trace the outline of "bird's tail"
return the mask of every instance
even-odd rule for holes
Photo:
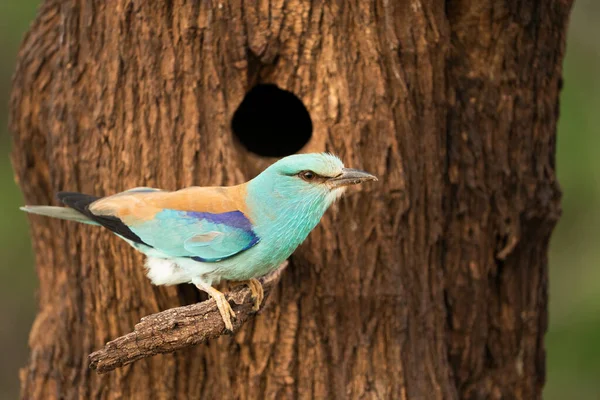
[[[56,218],[65,220],[74,221],[86,224],[95,225],[100,225],[75,209],[66,207],[44,206],[25,206],[19,208],[22,210],[29,213],[34,214]]]

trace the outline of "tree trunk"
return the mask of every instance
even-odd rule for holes
[[[56,204],[54,193],[63,189],[103,196],[140,185],[174,189],[192,185],[230,185],[250,179],[274,159],[253,154],[232,134],[231,118],[249,90],[258,83],[271,83],[296,94],[310,113],[314,133],[302,152],[334,151],[348,165],[375,173],[381,181],[354,191],[335,205],[293,257],[265,311],[236,334],[182,351],[146,359],[101,376],[89,369],[87,356],[107,341],[130,331],[140,317],[190,301],[190,287],[153,287],[145,275],[141,256],[104,229],[36,217],[30,218],[40,285],[38,314],[30,335],[31,357],[21,372],[22,396],[28,399],[69,398],[237,398],[540,399],[545,376],[544,334],[547,326],[547,253],[549,237],[560,213],[554,158],[561,70],[570,0],[465,0],[307,2],[294,0],[240,1],[45,0],[21,47],[11,100],[14,168],[28,204]],[[282,121],[284,125],[272,139],[286,141],[295,123]]]

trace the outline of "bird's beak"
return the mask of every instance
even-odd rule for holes
[[[343,168],[341,174],[335,177],[329,179],[327,182],[331,189],[357,184],[368,181],[378,181],[377,177],[364,171],[358,170],[357,169]]]

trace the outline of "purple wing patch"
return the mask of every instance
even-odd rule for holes
[[[189,217],[205,220],[213,223],[226,225],[235,228],[244,230],[249,232],[253,232],[253,226],[249,220],[242,212],[238,211],[233,211],[221,213],[211,213],[187,211],[184,213]]]
[[[260,240],[253,230],[252,222],[240,211],[233,211],[221,213],[211,213],[187,211],[185,213],[186,217],[202,220],[215,224],[222,225],[236,230],[240,230],[241,237],[238,236],[240,242],[243,246],[238,253],[246,250],[257,244]],[[194,260],[201,262],[217,262],[235,255],[234,253],[232,255],[216,259],[212,258],[210,259],[197,256],[189,257]]]

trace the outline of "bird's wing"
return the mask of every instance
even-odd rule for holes
[[[221,213],[211,213],[163,209],[151,220],[129,227],[143,242],[173,257],[193,257],[199,261],[214,262],[229,258],[254,246],[259,240],[249,219],[240,211],[232,211]]]
[[[142,190],[129,191],[101,199],[88,206],[88,211],[98,218],[116,219],[131,231],[131,237],[139,237],[139,242],[157,249],[170,256],[177,257],[192,257],[204,262],[215,262],[232,256],[248,249],[258,243],[259,239],[254,231],[245,206],[245,189],[242,185],[237,187],[191,188],[174,192]]]

